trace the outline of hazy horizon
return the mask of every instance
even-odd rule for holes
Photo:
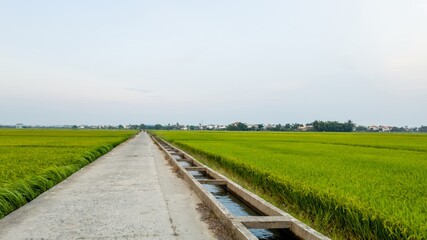
[[[73,124],[101,125],[175,123],[191,124],[208,123],[226,124],[237,121],[252,123],[308,123],[317,120],[345,121],[351,120],[360,125],[389,125],[418,127],[427,123],[427,2],[419,0],[411,1],[285,1],[128,1],[124,2],[104,1],[42,1],[0,1],[0,124],[54,125]]]
[[[166,126],[170,125],[173,126],[178,124],[182,126],[197,126],[201,125],[205,126],[212,125],[224,125],[226,126],[240,121],[225,123],[207,123],[201,122],[196,124],[182,123],[170,121],[166,123],[129,123],[107,124],[89,124],[85,123],[73,124],[25,124],[20,122],[16,123],[4,124],[0,123],[0,127],[14,127],[19,124],[21,124],[25,127],[53,127],[76,126],[109,126],[116,127],[120,125],[124,126],[135,125],[139,125],[143,124],[146,126],[154,126],[157,124],[161,124],[162,126]],[[278,124],[282,125],[291,124],[291,125],[296,124],[301,124],[305,125],[313,123],[314,121],[309,122],[263,122],[259,122],[255,123],[251,122],[242,122],[242,123],[250,125],[262,124],[264,125],[278,125]],[[427,125],[422,124],[418,126],[402,125],[396,125],[374,124],[367,124],[369,125],[354,123],[356,127],[357,126],[363,126],[367,127],[372,126],[384,126],[401,127],[416,128],[421,127]],[[317,121],[322,121],[321,119]],[[343,123],[347,121],[341,122]],[[330,120],[333,121],[335,120]]]

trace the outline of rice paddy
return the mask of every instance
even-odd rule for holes
[[[156,135],[193,154],[202,158],[209,165],[218,165],[243,179],[256,188],[260,188],[270,197],[294,212],[302,212],[309,217],[320,231],[329,234],[337,229],[350,239],[427,239],[427,134],[323,133],[233,132],[181,131],[155,131]]]
[[[0,129],[0,218],[1,218],[33,199],[43,192],[47,190],[84,166],[93,161],[136,133],[136,131],[87,130],[46,130],[4,129]]]

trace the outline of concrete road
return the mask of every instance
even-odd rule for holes
[[[162,154],[146,133],[141,133],[131,140],[119,146],[109,153],[82,169],[34,200],[0,220],[0,239],[148,239],[216,239],[206,224],[200,221],[200,214],[196,209],[199,200],[186,183],[175,175]]]

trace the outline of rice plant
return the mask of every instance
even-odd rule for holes
[[[359,133],[293,133],[261,132],[239,132],[155,131],[157,135],[190,152],[206,160],[208,164],[218,165],[239,176],[256,188],[260,188],[278,202],[282,203],[298,212],[302,212],[308,216],[328,234],[327,228],[336,228],[355,239],[427,239],[427,134],[381,134]]]
[[[1,218],[35,198],[43,192],[49,189],[69,176],[81,168],[109,151],[116,146],[136,133],[135,131],[88,130],[40,130],[2,129],[0,132],[0,218]]]

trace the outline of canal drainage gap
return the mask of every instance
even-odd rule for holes
[[[249,191],[201,163],[185,152],[163,140],[150,135],[153,140],[166,155],[169,161],[183,178],[192,188],[198,196],[212,211],[224,225],[228,227],[234,238],[238,240],[249,239],[253,240],[258,239],[267,240],[282,239],[324,240],[329,239],[313,229]]]

